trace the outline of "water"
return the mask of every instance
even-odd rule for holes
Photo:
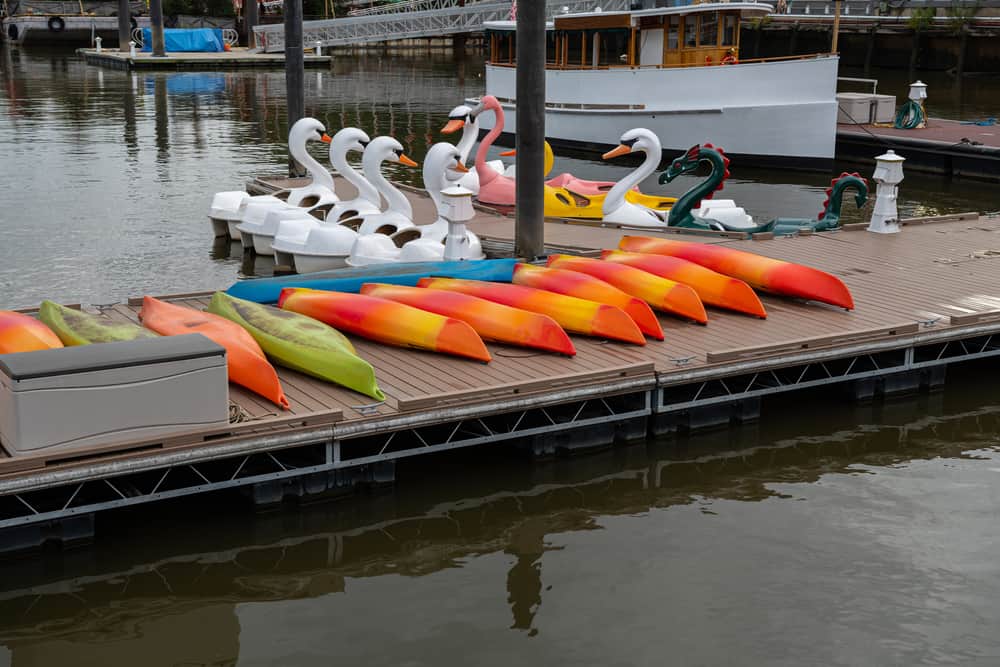
[[[687,439],[652,442],[570,460],[530,465],[502,446],[400,465],[397,488],[327,503],[254,515],[231,496],[216,496],[102,515],[96,545],[66,552],[36,554],[0,564],[0,666],[385,665],[549,664],[607,665],[994,665],[1000,653],[998,486],[1000,405],[992,368],[951,378],[947,393],[884,405],[852,408],[830,396],[766,402],[760,425]],[[205,214],[213,191],[238,187],[251,175],[284,168],[283,78],[277,72],[130,75],[82,67],[70,53],[3,52],[0,109],[0,306],[32,305],[42,298],[101,303],[136,295],[223,287],[234,279],[240,262],[212,244]],[[423,56],[340,60],[336,72],[308,73],[307,109],[333,129],[349,123],[396,136],[420,160],[452,105],[481,91],[481,64]],[[815,214],[828,176],[746,169],[736,166],[726,191],[758,216]],[[954,183],[910,174],[904,184],[902,207],[907,214],[996,209],[992,185]],[[933,113],[965,118],[992,115],[998,91],[970,85],[950,104],[932,81]],[[555,169],[614,179],[625,168],[561,156]],[[415,170],[398,169],[392,175],[417,183]]]
[[[45,297],[63,302],[108,303],[147,293],[164,294],[226,287],[241,269],[238,249],[213,244],[206,215],[214,191],[240,188],[253,174],[282,172],[285,167],[284,81],[281,72],[174,73],[133,74],[85,66],[72,52],[0,51],[0,119],[0,225],[5,241],[0,247],[0,307],[33,306]],[[306,113],[319,117],[331,130],[355,124],[372,134],[394,134],[418,161],[440,136],[448,111],[468,96],[482,93],[482,62],[474,58],[456,63],[449,54],[416,56],[341,58],[334,71],[307,71]],[[722,194],[734,198],[759,219],[814,216],[820,211],[829,174],[752,169],[735,164]],[[991,186],[975,183],[956,183],[910,173],[902,189],[900,207],[905,216],[998,208]],[[980,118],[1000,96],[971,83],[963,89],[959,106],[945,107],[945,82],[934,81],[931,90],[932,111],[943,115],[966,114]],[[569,171],[586,178],[618,179],[629,167],[563,156],[556,160],[555,172]],[[643,185],[644,190],[678,195],[694,183],[685,176],[664,189],[653,178]],[[389,167],[394,178],[419,184],[419,169]],[[883,83],[882,91],[903,87],[902,79]],[[861,220],[846,206],[848,220]]]

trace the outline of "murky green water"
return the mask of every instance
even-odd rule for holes
[[[993,368],[976,367],[941,394],[886,405],[851,408],[834,397],[766,403],[760,425],[683,440],[663,440],[570,460],[530,464],[505,447],[479,450],[399,466],[397,487],[334,502],[255,515],[229,496],[146,507],[101,517],[97,544],[68,552],[37,554],[0,564],[0,666],[356,665],[994,665],[1000,656],[998,438],[1000,403]],[[240,262],[213,246],[206,216],[212,191],[239,187],[250,175],[284,168],[283,78],[276,72],[131,75],[82,67],[70,53],[1,52],[3,91],[0,96],[0,306],[32,305],[42,298],[102,303],[134,295],[222,287],[234,280]],[[341,60],[333,72],[308,72],[307,109],[333,129],[349,124],[397,136],[417,158],[422,157],[452,105],[481,90],[481,64],[424,56]],[[737,165],[726,191],[757,216],[814,214],[823,198],[824,175],[742,169]],[[906,214],[997,209],[994,187],[908,175],[901,194]],[[1000,95],[967,85],[951,104],[932,87],[933,113],[965,118],[989,116]],[[560,158],[556,169],[613,179],[624,170],[588,160]],[[398,170],[396,178],[417,179],[413,171]]]

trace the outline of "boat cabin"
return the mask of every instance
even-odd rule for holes
[[[558,15],[547,26],[547,69],[600,69],[618,67],[680,67],[731,64],[738,62],[739,53],[740,23],[743,18],[761,18],[773,12],[773,7],[765,2],[703,2],[673,7],[661,7],[647,10],[594,12]],[[490,44],[490,65],[513,66],[516,62],[516,23],[512,21],[494,21],[485,24]]]

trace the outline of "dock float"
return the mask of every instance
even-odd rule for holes
[[[873,157],[889,148],[907,157],[906,169],[946,175],[952,177],[991,181],[1000,181],[1000,125],[979,125],[957,121],[931,118],[927,120],[927,128],[904,130],[865,124],[837,124],[836,158],[873,164]]]
[[[855,311],[764,295],[766,321],[712,308],[707,327],[660,315],[665,339],[639,347],[574,336],[577,356],[570,358],[489,344],[493,361],[487,365],[351,338],[360,355],[371,363],[387,399],[376,404],[358,394],[283,368],[278,370],[292,410],[280,415],[264,400],[230,384],[233,424],[187,435],[38,455],[0,456],[0,549],[27,548],[49,539],[70,541],[93,536],[94,514],[113,508],[243,486],[258,504],[278,503],[283,497],[330,493],[360,483],[392,482],[397,460],[456,449],[517,441],[538,456],[611,445],[616,442],[742,423],[760,418],[762,401],[810,388],[839,385],[852,401],[943,386],[948,365],[1000,356],[1000,274],[996,264],[1000,219],[965,214],[907,221],[900,235],[869,234],[858,224],[839,231],[764,241],[706,237],[702,240],[809,265],[837,275],[854,293]],[[546,223],[546,240],[563,248],[576,247],[590,254],[615,246],[626,231],[612,227]],[[509,218],[483,214],[468,226],[484,239],[510,242],[514,229]],[[104,308],[105,315],[122,322],[135,322],[142,298]],[[207,305],[209,293],[164,297],[175,303],[200,310]]]
[[[77,54],[81,56],[87,64],[113,69],[128,70],[174,69],[179,70],[206,70],[238,68],[284,68],[284,54],[267,53],[252,51],[244,47],[234,47],[231,51],[218,53],[169,53],[163,57],[155,57],[149,52],[137,52],[135,57],[115,50],[103,49],[99,54],[95,49],[87,48],[77,49]],[[305,67],[329,67],[332,60],[331,56],[306,53],[304,57]]]

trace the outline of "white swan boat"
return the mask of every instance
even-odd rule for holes
[[[549,29],[546,75],[546,136],[552,144],[604,149],[616,144],[620,136],[633,127],[647,127],[660,137],[667,152],[683,151],[694,142],[722,144],[742,164],[800,166],[825,171],[832,163],[835,148],[837,54],[823,54],[749,60],[739,58],[739,26],[742,19],[762,19],[774,10],[764,2],[704,2],[651,9],[557,15]],[[486,94],[496,96],[508,113],[504,139],[510,143],[515,132],[516,78],[513,43],[516,25],[513,21],[485,22],[491,54],[486,67]],[[494,126],[489,115],[480,120],[484,130]],[[465,101],[473,107],[478,100]]]
[[[667,227],[666,217],[663,213],[625,200],[625,195],[645,179],[653,174],[658,166],[662,151],[661,144],[656,134],[646,128],[635,128],[621,135],[619,146],[603,155],[606,160],[622,155],[638,152],[644,153],[645,157],[641,165],[614,184],[606,196],[602,206],[603,222],[642,227]]]
[[[387,204],[386,210],[376,213],[361,214],[349,220],[342,220],[341,223],[357,230],[360,235],[375,233],[391,234],[404,228],[414,226],[412,219],[412,207],[409,201],[382,173],[382,163],[389,161],[416,168],[417,164],[404,154],[402,145],[391,136],[380,136],[371,141],[365,149],[362,161],[364,177],[378,192]]]

